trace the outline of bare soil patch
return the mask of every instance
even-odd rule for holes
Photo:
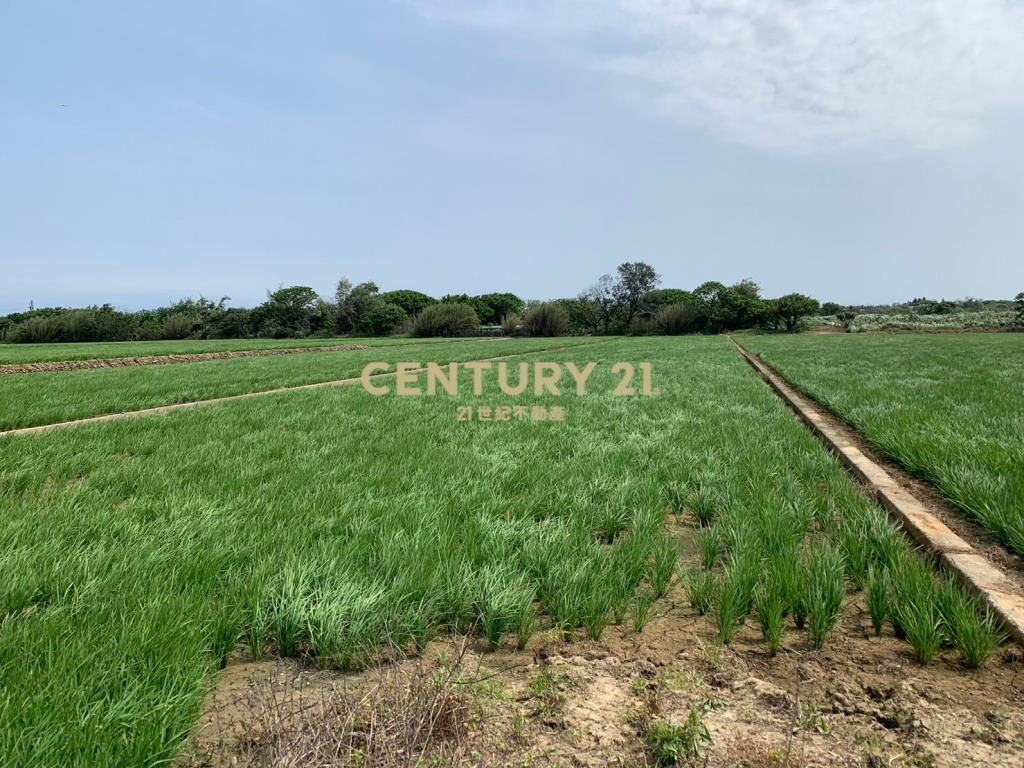
[[[703,713],[712,738],[698,762],[710,766],[950,766],[1024,766],[1024,667],[1020,647],[1009,645],[981,671],[969,672],[958,665],[956,652],[947,648],[931,666],[919,667],[906,644],[889,634],[873,638],[866,608],[859,596],[850,600],[831,642],[821,651],[811,649],[804,634],[790,628],[779,656],[771,658],[754,621],[747,621],[728,648],[715,644],[713,622],[690,609],[679,587],[674,587],[655,618],[639,636],[624,626],[611,626],[599,643],[576,637],[570,642],[551,632],[536,635],[523,652],[506,645],[489,654],[481,640],[455,637],[433,642],[419,658],[399,660],[356,675],[320,670],[300,660],[253,661],[241,656],[222,673],[197,729],[192,754],[181,763],[192,767],[293,765],[638,766],[652,764],[644,739],[654,721],[684,722],[693,708]],[[353,701],[362,701],[362,723],[395,724],[394,696],[380,696],[381,680],[414,691],[425,673],[442,679],[467,642],[456,686],[460,723],[447,722],[425,751],[410,750],[386,761],[348,750],[324,748],[341,729],[336,713],[353,711]],[[292,759],[316,730],[321,736],[317,761],[307,762]],[[335,728],[325,729],[322,711]]]
[[[301,347],[273,349],[228,351],[188,354],[181,354],[52,362],[42,362],[18,364],[0,364],[0,375],[66,371],[191,363],[251,357],[265,357],[320,352],[342,352],[364,350],[368,348],[364,345],[349,344],[314,347]]]

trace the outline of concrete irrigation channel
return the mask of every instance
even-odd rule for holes
[[[733,346],[810,429],[823,442],[837,455],[851,473],[856,476],[882,506],[898,518],[907,532],[936,560],[983,600],[1004,623],[1009,633],[1024,643],[1024,580],[1000,569],[935,515],[928,505],[904,488],[890,472],[863,452],[853,439],[835,424],[838,420],[809,399],[801,395],[780,376],[730,337]]]

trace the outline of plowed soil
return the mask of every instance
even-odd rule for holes
[[[956,650],[947,647],[928,667],[917,664],[907,643],[894,638],[890,629],[876,638],[861,595],[848,599],[843,616],[825,649],[813,650],[805,634],[789,626],[779,655],[771,658],[754,619],[748,619],[728,648],[716,643],[713,620],[696,614],[676,584],[642,633],[636,634],[627,626],[611,626],[598,643],[586,640],[581,632],[569,642],[552,632],[537,634],[522,652],[508,642],[490,653],[474,638],[468,666],[473,675],[464,688],[473,695],[470,758],[442,764],[484,766],[639,766],[655,764],[644,742],[651,723],[662,720],[681,725],[694,707],[703,712],[712,740],[695,764],[711,766],[770,766],[956,768],[1024,765],[1024,672],[1020,646],[1007,644],[982,669],[972,673],[961,666]],[[295,764],[253,749],[253,744],[285,743],[296,726],[293,713],[314,711],[335,696],[363,696],[381,670],[350,674],[321,670],[302,660],[253,660],[241,652],[222,672],[197,729],[193,750],[183,765],[208,767]],[[432,642],[421,659],[394,661],[400,674],[411,676],[418,665],[451,658],[456,638]],[[360,757],[348,753],[327,765],[358,765]],[[279,727],[268,733],[268,711]],[[281,701],[290,701],[291,713],[279,710]]]

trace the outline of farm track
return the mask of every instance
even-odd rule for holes
[[[826,444],[860,482],[862,488],[884,508],[896,515],[907,532],[935,559],[984,600],[1001,619],[1015,638],[1024,643],[1024,563],[1001,546],[927,484],[910,476],[870,450],[862,436],[825,408],[799,393],[780,375],[730,337],[735,349],[786,403],[820,440]]]
[[[259,391],[166,405],[137,410],[106,414],[68,421],[0,431],[0,438],[21,436],[89,424],[128,419],[152,415],[164,415],[181,410],[189,410],[201,407],[251,399],[272,395],[334,387],[347,386],[360,383],[363,377],[352,377],[344,379],[327,381],[301,385],[281,387]],[[606,338],[584,344],[566,345],[533,349],[523,352],[477,359],[459,363],[497,361],[539,353],[581,348],[606,343],[613,338]],[[372,374],[369,378],[375,380],[395,376],[395,372]],[[426,371],[425,366],[408,372],[419,373]]]

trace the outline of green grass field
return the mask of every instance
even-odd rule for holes
[[[524,643],[538,629],[598,638],[609,622],[663,594],[673,577],[682,577],[712,636],[728,643],[738,624],[756,613],[774,652],[781,622],[806,629],[806,654],[829,640],[848,589],[875,588],[885,573],[890,595],[879,604],[925,662],[946,636],[971,654],[964,627],[996,635],[960,591],[940,584],[881,510],[862,497],[836,460],[805,430],[721,337],[613,339],[557,352],[530,352],[553,342],[462,342],[376,351],[358,358],[311,356],[32,376],[29,385],[46,387],[49,407],[35,407],[27,386],[4,417],[8,426],[172,400],[357,373],[362,360],[452,360],[522,352],[521,360],[598,362],[586,395],[508,397],[489,387],[481,396],[373,397],[358,386],[283,394],[162,416],[98,424],[0,441],[0,752],[7,766],[140,766],[166,762],[185,752],[206,691],[230,654],[304,656],[343,671],[369,664],[385,648],[415,649],[441,631],[475,631],[494,643]],[[564,422],[459,423],[457,405],[563,405]],[[651,362],[657,397],[616,397],[610,365],[616,361]],[[704,555],[704,568],[677,575],[678,545],[664,524],[672,513],[705,525],[682,528]],[[938,621],[942,605],[960,606],[954,617]]]
[[[479,339],[454,341],[381,345],[365,350],[208,361],[199,363],[61,372],[29,373],[0,376],[0,430],[24,427],[255,391],[356,377],[367,363],[382,360],[421,361],[458,361],[506,355],[543,348],[595,343],[595,339],[568,338],[564,339]]]
[[[1000,541],[1024,556],[1024,334],[988,334],[857,336],[843,334],[793,337],[745,336],[742,340],[747,349],[758,354],[797,387],[836,413],[865,436],[872,446],[914,474],[934,484],[946,497],[975,518]]]
[[[157,356],[251,350],[265,350],[359,344],[376,347],[414,343],[452,343],[457,340],[404,338],[400,337],[380,338],[338,337],[332,338],[270,339],[172,340],[128,342],[68,343],[46,344],[0,344],[0,364],[22,364],[26,363]]]

